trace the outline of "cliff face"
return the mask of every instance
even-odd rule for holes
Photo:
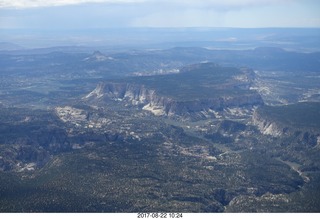
[[[144,85],[121,83],[116,83],[111,82],[98,84],[96,88],[83,99],[88,100],[98,100],[116,99],[129,102],[134,105],[142,105],[143,109],[150,111],[156,115],[160,115],[173,116],[173,115],[186,116],[203,111],[214,110],[222,110],[228,107],[244,107],[258,105],[262,105],[263,101],[261,97],[258,93],[251,93],[243,95],[223,96],[216,98],[196,99],[194,100],[182,101],[168,97],[158,95],[155,90],[146,88]]]
[[[155,95],[155,91],[153,90],[146,89],[145,86],[125,83],[99,83],[95,89],[87,95],[84,99],[91,100],[97,100],[114,99],[118,99],[130,102],[134,105],[143,104],[153,101],[157,96]]]
[[[303,145],[314,146],[320,146],[320,130],[316,128],[312,127],[299,126],[288,123],[275,119],[268,115],[259,111],[259,109],[254,112],[253,117],[253,124],[256,125],[262,134],[269,135],[275,137],[286,137],[290,138],[295,142]]]
[[[253,115],[253,124],[257,126],[261,133],[265,134],[266,135],[270,135],[276,137],[280,136],[284,134],[284,129],[281,128],[276,122],[269,119],[260,115],[256,110]]]

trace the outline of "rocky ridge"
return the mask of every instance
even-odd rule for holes
[[[257,126],[261,133],[265,135],[270,135],[274,137],[278,137],[284,134],[284,128],[281,128],[275,121],[269,120],[260,115],[256,110],[253,115],[253,124]]]
[[[312,112],[312,107],[318,107],[316,103],[300,103],[300,104],[271,107],[270,106],[263,108],[258,109],[254,111],[252,119],[254,125],[256,125],[262,134],[269,135],[275,137],[285,137],[294,139],[302,144],[313,146],[320,146],[320,135],[319,128],[309,123],[309,125],[306,121],[304,125],[298,126],[294,123],[295,118],[292,109],[295,108],[295,113],[304,113],[307,115],[311,115],[312,119],[316,121],[319,116],[319,112]],[[286,108],[280,115],[284,119],[280,119],[272,115],[272,111],[278,111],[282,108]]]
[[[144,85],[125,83],[106,82],[98,84],[96,88],[86,96],[83,99],[87,101],[98,101],[112,100],[125,101],[133,105],[141,105],[143,110],[147,110],[158,116],[164,115],[165,116],[187,116],[215,110],[222,110],[229,107],[251,107],[257,105],[262,105],[263,101],[261,97],[258,93],[251,93],[243,95],[228,96],[227,95],[216,98],[198,99],[183,101],[178,100],[171,97],[162,96],[158,95],[156,90],[150,89]]]

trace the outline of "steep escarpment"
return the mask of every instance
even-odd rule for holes
[[[253,118],[253,122],[259,129],[262,133],[276,137],[282,136],[286,137],[290,137],[301,143],[306,145],[313,146],[320,145],[320,103],[311,103],[305,102],[296,104],[280,106],[264,106],[257,109],[254,113]]]
[[[270,135],[276,137],[281,136],[283,133],[284,135],[284,128],[281,128],[282,124],[277,123],[277,122],[272,120],[272,119],[265,117],[257,110],[256,110],[253,115],[253,124],[257,126],[261,133],[265,134],[266,135]]]
[[[125,101],[134,105],[141,105],[144,110],[148,110],[152,112],[156,115],[162,115],[171,116],[175,115],[184,116],[195,114],[200,112],[214,110],[222,110],[229,107],[250,107],[263,104],[263,102],[259,94],[254,92],[241,95],[222,95],[218,97],[188,100],[180,100],[173,98],[159,95],[157,91],[149,88],[144,85],[124,83],[107,82],[98,84],[96,88],[85,97],[83,98],[88,101],[101,101],[116,100]]]
[[[150,90],[145,87],[146,86],[133,84],[123,83],[118,83],[110,82],[108,83],[99,83],[96,88],[85,97],[83,98],[86,100],[106,100],[111,99],[131,101],[131,103],[135,105],[142,104],[149,102],[155,98],[156,97],[155,92],[154,90]]]
[[[252,70],[243,68],[223,67],[213,63],[201,63],[183,67],[178,74],[144,77],[131,77],[116,81],[101,83],[90,93],[83,99],[87,101],[100,102],[111,100],[117,100],[136,105],[140,105],[144,110],[148,110],[152,112],[156,115],[177,116],[207,117],[210,112],[214,116],[214,111],[222,111],[227,108],[240,107],[252,109],[252,106],[263,105],[263,101],[260,95],[254,90],[250,89],[252,83],[256,74]]]

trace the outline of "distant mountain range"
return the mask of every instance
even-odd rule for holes
[[[11,51],[18,50],[22,50],[25,48],[17,44],[6,42],[0,42],[0,51]]]

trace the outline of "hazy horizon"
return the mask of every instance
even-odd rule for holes
[[[0,0],[0,42],[7,42],[14,43],[27,48],[36,48],[58,46],[105,46],[112,47],[135,46],[151,46],[151,48],[181,46],[189,45],[206,47],[225,48],[231,46],[245,48],[249,48],[261,45],[266,46],[273,45],[277,46],[279,42],[282,47],[293,49],[292,44],[300,43],[307,44],[307,49],[316,49],[320,36],[320,2],[313,0],[300,1],[296,0],[244,0],[240,1],[230,0],[221,1],[215,0],[201,0],[197,1],[185,0],[165,0],[161,1],[149,0],[52,0],[45,1],[33,0],[14,0],[10,1]],[[259,41],[259,45],[254,44]]]
[[[320,51],[320,28],[93,28],[87,29],[60,30],[54,29],[44,31],[43,29],[2,29],[2,33],[0,39],[0,50],[9,50],[26,49],[68,46],[75,47],[93,47],[90,49],[124,49],[162,49],[176,47],[201,47],[213,49],[250,49],[258,47],[279,47],[289,50],[313,52]],[[18,45],[11,45],[12,43]]]
[[[320,2],[315,0],[306,0],[302,1],[296,0],[240,0],[242,1],[228,0],[223,1],[215,0],[200,0],[196,1],[186,0],[165,0],[161,1],[149,0],[51,0],[44,1],[33,0],[0,0],[0,28],[54,28],[63,29],[86,28],[90,27],[94,28],[127,27],[223,27],[248,28],[271,27],[320,27],[320,15],[319,17]]]

